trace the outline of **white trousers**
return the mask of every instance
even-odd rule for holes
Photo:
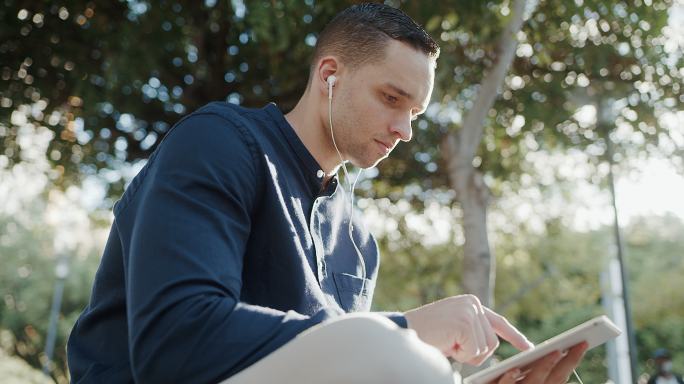
[[[460,383],[460,375],[453,373],[448,360],[435,348],[419,340],[414,331],[401,328],[385,317],[371,313],[353,313],[322,323],[303,332],[286,344],[251,366],[221,383],[224,384],[285,383],[392,383],[451,384]]]

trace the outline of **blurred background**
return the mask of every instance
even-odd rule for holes
[[[404,310],[450,295],[472,292],[523,330],[536,343],[604,312],[630,328],[632,337],[589,352],[579,371],[584,383],[644,382],[656,371],[651,357],[658,347],[671,350],[674,370],[684,373],[684,2],[673,0],[592,1],[588,0],[396,1],[386,3],[401,8],[427,29],[442,47],[431,106],[414,124],[414,141],[402,144],[379,167],[364,172],[358,188],[358,206],[379,241],[383,256],[374,310]],[[222,101],[256,108],[274,100],[284,112],[292,108],[306,86],[309,58],[318,33],[334,14],[355,2],[338,0],[228,1],[75,1],[47,2],[0,0],[0,333],[0,376],[4,382],[68,382],[65,346],[70,329],[89,298],[91,285],[112,219],[111,207],[171,126],[183,116],[210,101]],[[497,354],[501,359],[515,352],[504,344]]]

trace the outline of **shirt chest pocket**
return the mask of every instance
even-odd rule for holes
[[[345,273],[333,272],[333,278],[336,288],[338,298],[338,302],[345,312],[369,311],[370,307],[370,303],[375,282],[369,279],[364,279],[360,277]]]

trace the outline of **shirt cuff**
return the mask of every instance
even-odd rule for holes
[[[403,313],[401,312],[379,312],[377,313],[386,317],[390,320],[392,321],[402,328],[408,328],[407,321]]]

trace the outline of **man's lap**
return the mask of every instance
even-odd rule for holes
[[[432,383],[454,383],[454,378],[448,361],[437,349],[419,340],[414,331],[401,328],[384,316],[371,313],[353,313],[322,323],[303,332],[288,343],[248,368],[223,382],[227,384],[236,384],[270,382],[305,383],[407,383],[411,382]]]

